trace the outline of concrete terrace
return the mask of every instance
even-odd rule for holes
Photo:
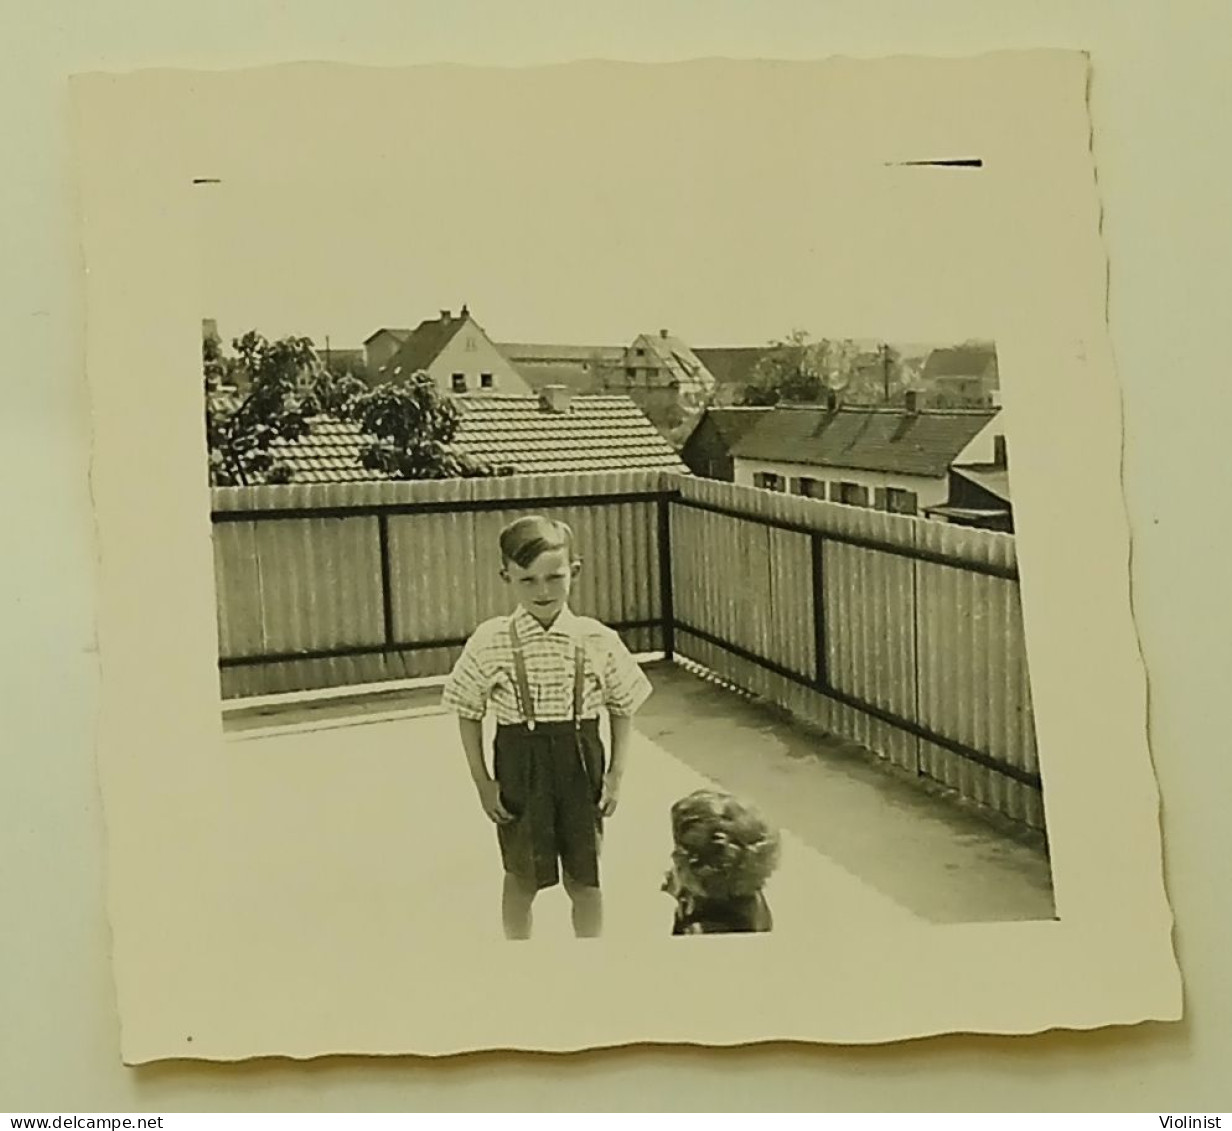
[[[648,670],[657,690],[636,721],[637,737],[619,810],[607,828],[604,865],[609,937],[666,932],[672,906],[658,888],[670,851],[668,809],[672,800],[713,782],[758,803],[784,833],[783,864],[769,891],[779,931],[818,930],[818,923],[895,925],[1043,919],[1054,917],[1048,859],[1038,842],[1003,828],[879,764],[854,744],[812,733],[762,706],[673,664],[655,663]],[[499,866],[493,830],[480,811],[458,746],[454,719],[441,711],[435,687],[355,692],[338,698],[230,706],[225,724],[230,738],[272,754],[332,759],[355,768],[351,787],[362,797],[363,837],[379,835],[397,878],[373,888],[433,909],[442,930],[498,936]],[[536,907],[536,935],[567,933],[567,900],[558,888],[542,897]]]

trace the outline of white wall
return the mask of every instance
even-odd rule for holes
[[[736,484],[754,486],[754,476],[759,473],[773,473],[793,480],[800,477],[809,477],[829,483],[838,482],[854,483],[869,489],[870,503],[875,488],[895,488],[912,491],[917,495],[917,509],[942,503],[948,498],[948,477],[935,478],[852,469],[750,460],[736,458],[734,475]],[[794,492],[789,483],[788,492]]]
[[[955,459],[954,463],[994,463],[995,449],[995,437],[1000,436],[1008,436],[1006,411],[1003,406],[989,423],[977,434]]]

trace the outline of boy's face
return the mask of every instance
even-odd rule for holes
[[[546,626],[551,624],[568,601],[572,583],[580,568],[580,562],[571,562],[568,549],[561,549],[542,552],[528,567],[522,567],[511,561],[506,562],[502,570],[502,578],[512,586],[516,597],[534,617]]]

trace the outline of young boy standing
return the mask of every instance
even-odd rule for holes
[[[507,939],[529,938],[535,894],[562,881],[572,904],[572,924],[577,937],[596,937],[602,932],[602,908],[598,864],[603,820],[616,811],[633,715],[652,691],[649,682],[616,633],[593,618],[575,616],[567,601],[582,564],[574,551],[572,530],[565,524],[534,515],[513,522],[500,533],[501,575],[518,602],[513,614],[487,620],[474,631],[444,686],[443,705],[457,714],[462,744],[483,811],[496,825],[505,874],[502,897],[503,924]],[[497,724],[491,775],[485,763],[481,726],[490,708]],[[599,711],[606,706],[610,720],[610,762],[606,759],[598,723]]]

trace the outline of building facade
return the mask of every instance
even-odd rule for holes
[[[945,503],[950,494],[950,469],[963,452],[976,446],[977,438],[991,430],[996,410],[932,410],[920,408],[915,394],[908,394],[906,405],[895,409],[881,406],[805,405],[776,406],[751,427],[733,447],[735,483],[905,514],[916,514]]]
[[[458,315],[443,309],[439,317],[421,322],[376,372],[377,382],[397,382],[409,380],[416,372],[427,372],[440,392],[453,394],[486,393],[529,394],[531,388],[516,368],[500,351],[464,305]]]

